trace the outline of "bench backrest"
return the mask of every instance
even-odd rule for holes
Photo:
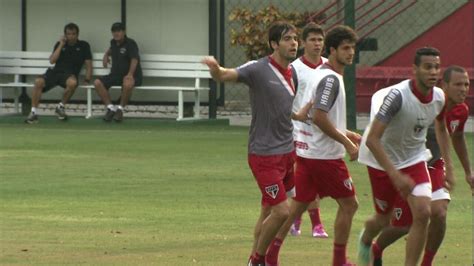
[[[144,77],[188,78],[210,78],[208,67],[200,63],[204,56],[196,55],[171,55],[149,54],[141,54],[141,64]],[[44,73],[48,67],[54,66],[49,61],[50,52],[38,52],[0,51],[0,74],[27,75],[38,75]],[[109,74],[111,68],[104,68],[102,65],[103,53],[93,53],[93,76],[100,76]],[[84,68],[81,73],[84,74]]]

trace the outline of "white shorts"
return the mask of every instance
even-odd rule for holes
[[[432,193],[432,201],[442,200],[446,200],[450,201],[451,199],[449,191],[445,188],[440,188]]]

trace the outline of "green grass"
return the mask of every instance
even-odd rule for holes
[[[18,117],[0,117],[0,265],[244,265],[250,251],[253,227],[259,212],[259,193],[247,164],[247,140],[248,128],[226,126],[221,123],[177,123],[160,120],[127,120],[122,124],[104,124],[98,120],[74,119],[66,124],[42,116],[40,125],[23,125]],[[455,158],[458,182],[449,211],[447,236],[437,256],[436,265],[470,265],[472,252],[471,195],[464,182],[460,165]],[[322,203],[322,218],[330,235],[329,240],[317,240],[310,237],[309,218],[305,215],[303,219],[303,235],[298,238],[288,237],[281,251],[281,265],[330,265],[332,251],[333,221],[337,206],[331,199],[324,199]],[[348,163],[360,199],[360,208],[354,219],[348,255],[354,262],[356,258],[356,239],[364,221],[373,211],[369,184],[365,168],[357,163]],[[385,252],[385,265],[402,265],[405,241],[400,240]],[[472,148],[472,133],[467,140]]]

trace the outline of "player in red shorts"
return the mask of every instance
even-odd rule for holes
[[[451,142],[461,163],[465,173],[465,179],[471,188],[473,188],[473,174],[471,170],[467,148],[464,136],[464,127],[469,115],[469,111],[468,107],[464,102],[469,89],[469,79],[467,71],[463,68],[458,66],[450,66],[444,71],[443,78],[443,87],[447,101],[445,117],[447,128],[451,136]],[[432,186],[431,214],[426,247],[421,265],[426,266],[432,265],[435,255],[442,243],[446,229],[446,220],[448,205],[450,201],[450,196],[449,191],[445,189],[444,170],[444,161],[441,157],[434,132],[434,128],[430,127],[427,137],[427,148],[429,148],[433,156],[428,163]],[[412,222],[412,215],[405,201],[396,204],[396,205],[391,227],[385,229],[372,245],[372,250],[374,266],[382,266],[382,254],[384,249],[407,233]]]
[[[308,81],[312,79],[315,73],[317,68],[327,62],[327,58],[321,56],[324,46],[324,31],[321,26],[313,22],[306,25],[303,29],[301,43],[304,49],[304,54],[291,63],[293,74],[293,78],[297,93],[296,93],[293,105],[293,110],[298,111],[303,105],[306,99],[303,99],[304,91],[308,89]],[[320,217],[319,198],[318,196],[317,199],[310,203],[307,210],[311,221],[311,228],[312,236],[316,238],[328,238],[328,235],[325,230]],[[295,145],[297,146],[302,144],[299,140],[299,133],[305,125],[303,121],[293,120]],[[294,236],[299,236],[301,233],[300,227],[302,219],[302,216],[298,216],[295,220],[290,230],[290,234]]]
[[[440,54],[437,49],[430,47],[417,49],[413,66],[414,78],[391,86],[375,116],[371,118],[371,122],[365,132],[359,152],[359,161],[367,165],[371,184],[375,210],[375,214],[366,220],[364,229],[361,234],[359,242],[359,265],[369,265],[370,261],[369,256],[372,241],[390,222],[395,203],[401,200],[407,201],[413,217],[413,222],[407,237],[405,262],[406,266],[416,266],[425,244],[428,224],[431,213],[432,188],[426,162],[430,155],[425,145],[428,128],[433,122],[441,154],[445,160],[447,188],[451,188],[454,184],[453,172],[449,150],[449,135],[444,120],[445,98],[443,90],[435,86],[440,72]]]
[[[336,200],[339,206],[335,220],[334,241],[332,265],[337,266],[351,265],[346,256],[346,249],[352,223],[352,219],[358,207],[354,184],[343,159],[347,151],[351,160],[357,160],[359,135],[346,129],[346,106],[343,74],[345,66],[352,64],[355,52],[355,47],[358,38],[354,30],[346,26],[337,26],[327,32],[324,45],[329,53],[329,61],[317,68],[313,79],[307,78],[308,84],[301,99],[311,103],[310,118],[302,125],[295,138],[300,142],[297,146],[297,159],[295,175],[295,183],[296,195],[291,203],[290,215],[271,244],[267,253],[267,266],[278,265],[279,250],[292,225],[295,218],[301,215],[318,194],[321,198],[328,196]]]
[[[268,32],[269,44],[273,53],[256,61],[251,61],[237,68],[228,69],[220,66],[214,57],[205,57],[202,62],[208,66],[213,79],[220,82],[225,81],[235,81],[244,83],[249,87],[250,101],[252,112],[252,119],[250,127],[248,149],[248,162],[262,195],[260,215],[256,224],[254,234],[254,240],[249,265],[265,265],[265,257],[268,246],[288,216],[289,210],[286,193],[294,191],[293,186],[293,167],[295,155],[292,132],[293,128],[291,119],[292,113],[292,106],[295,90],[289,65],[296,57],[298,46],[296,28],[287,22],[276,22],[271,25]],[[303,117],[307,116],[308,105],[304,112],[297,114]]]

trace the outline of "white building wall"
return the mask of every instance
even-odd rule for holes
[[[207,0],[127,0],[127,35],[137,41],[141,53],[180,54],[208,54],[208,25],[209,17]],[[55,43],[63,33],[64,24],[75,22],[80,28],[79,39],[88,41],[91,46],[92,52],[104,52],[108,47],[112,36],[110,30],[112,24],[121,20],[121,0],[26,0],[27,15],[27,51],[52,51]],[[0,0],[0,50],[21,50],[21,0]],[[136,91],[132,97],[132,100],[146,99],[156,101],[177,101],[177,93],[155,92],[142,92]],[[41,96],[44,99],[59,99],[62,94],[62,89],[57,88]],[[175,80],[150,80],[145,79],[144,84],[164,83],[169,84],[181,83]],[[72,99],[85,99],[85,92],[78,89]],[[118,90],[114,90],[111,98],[118,98]],[[8,97],[13,94],[5,89],[3,96]],[[11,77],[0,77],[1,81]],[[207,95],[203,95],[203,100],[207,100]],[[94,99],[98,99],[94,92]],[[27,92],[31,94],[31,88]],[[194,84],[191,80],[189,84]]]

